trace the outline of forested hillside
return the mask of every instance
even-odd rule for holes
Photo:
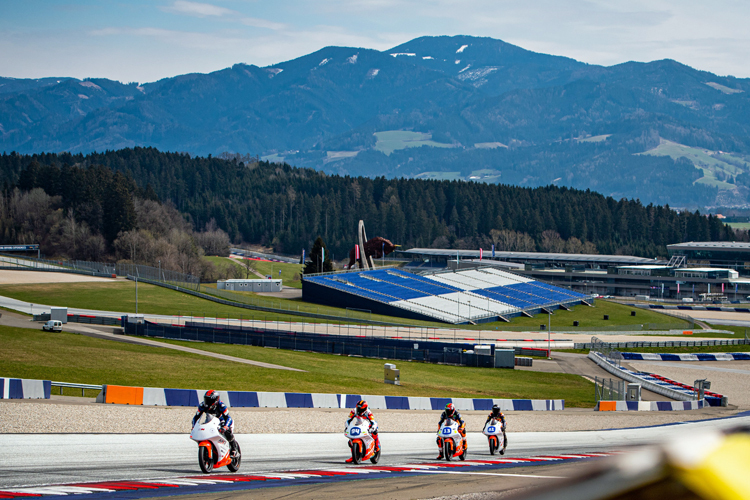
[[[262,68],[241,63],[209,74],[191,73],[148,83],[128,84],[102,79],[53,78],[26,80],[0,79],[0,151],[32,154],[46,151],[93,152],[140,146],[199,155],[244,154],[341,175],[477,180],[534,188],[551,184],[578,189],[590,189],[615,198],[638,198],[645,202],[685,207],[745,206],[750,198],[746,177],[750,174],[750,80],[715,75],[668,60],[602,67],[563,57],[535,53],[496,39],[465,36],[419,38],[385,51],[348,47],[327,47],[301,57]]]
[[[666,244],[692,240],[729,240],[746,238],[746,233],[738,234],[714,217],[688,212],[679,213],[666,206],[645,206],[636,200],[617,200],[594,192],[555,187],[526,188],[468,182],[338,176],[245,157],[192,157],[186,154],[160,152],[152,148],[135,148],[90,155],[50,154],[27,156],[15,154],[0,156],[0,174],[4,180],[6,200],[16,188],[22,191],[40,187],[48,196],[62,196],[61,210],[75,197],[77,210],[65,213],[104,235],[110,250],[120,236],[103,223],[107,204],[119,199],[125,213],[128,209],[128,198],[117,195],[118,186],[129,186],[130,198],[158,200],[174,207],[195,229],[218,228],[227,232],[232,241],[270,245],[278,252],[297,255],[317,237],[321,235],[335,258],[342,259],[354,243],[357,221],[364,218],[370,236],[382,236],[406,247],[489,248],[493,242],[498,250],[537,250],[602,253],[624,253],[649,257],[666,256]],[[101,209],[87,209],[87,200],[101,198]],[[20,233],[6,230],[3,234],[6,243]],[[140,230],[137,220],[119,229]],[[106,183],[103,179],[119,179],[114,188]]]

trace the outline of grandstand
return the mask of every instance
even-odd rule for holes
[[[530,315],[548,309],[579,304],[587,298],[583,294],[544,283],[491,267],[434,273],[420,275],[394,268],[367,271],[321,274],[303,277],[303,300],[326,305],[369,310],[377,314],[445,322],[454,324],[492,322],[520,315]]]

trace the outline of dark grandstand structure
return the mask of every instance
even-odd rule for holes
[[[528,316],[541,312],[591,302],[586,295],[494,268],[484,268],[452,271],[448,270],[420,275],[394,268],[376,270],[312,275],[304,276],[302,284],[303,300],[329,306],[363,309],[379,314],[455,324],[492,322],[522,315]]]

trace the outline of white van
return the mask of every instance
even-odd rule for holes
[[[43,325],[43,329],[44,331],[48,331],[61,332],[62,330],[62,322],[58,320],[49,320]]]

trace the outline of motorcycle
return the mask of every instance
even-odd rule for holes
[[[442,447],[443,457],[450,462],[453,458],[457,457],[462,461],[466,459],[467,448],[465,439],[459,431],[459,426],[458,422],[451,419],[446,419],[443,423],[438,432],[438,436],[442,441]]]
[[[370,429],[370,421],[361,417],[355,417],[349,422],[345,431],[345,436],[349,439],[348,444],[351,450],[352,462],[357,465],[366,460],[370,460],[371,463],[376,464],[379,460],[381,454],[381,450],[375,451],[375,441]],[[372,422],[372,431],[377,431],[377,423]]]
[[[495,419],[491,419],[485,426],[483,430],[483,434],[488,437],[490,452],[493,456],[497,450],[501,456],[504,454],[507,444],[504,431],[501,422]]]
[[[220,432],[220,420],[208,414],[204,422],[198,420],[192,430],[190,438],[198,443],[199,448],[198,453],[198,459],[199,465],[203,473],[210,473],[214,468],[218,468],[226,465],[228,470],[232,472],[237,472],[240,466],[241,458],[241,453],[239,443],[236,443],[236,454],[233,458],[231,455],[231,447],[229,443]]]

